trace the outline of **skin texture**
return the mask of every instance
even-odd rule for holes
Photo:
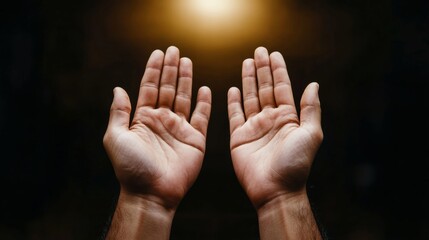
[[[306,184],[314,158],[323,139],[323,134],[321,126],[321,111],[318,93],[319,85],[315,83],[310,83],[302,95],[300,105],[300,115],[298,115],[294,101],[292,89],[285,62],[282,55],[278,52],[269,53],[265,47],[260,47],[255,50],[254,58],[244,60],[242,70],[242,80],[243,92],[234,87],[228,91],[228,109],[230,128],[230,145],[233,164],[236,175],[238,179],[258,213],[261,239],[322,239],[312,213],[306,192]]]
[[[117,205],[107,235],[107,239],[169,239],[173,217],[180,202],[196,180],[201,168],[206,147],[207,130],[211,109],[211,90],[207,87],[201,87],[198,92],[196,106],[191,115],[192,71],[191,59],[180,57],[179,49],[171,45],[165,53],[156,49],[149,58],[141,83],[135,111],[131,120],[131,102],[124,88],[115,87],[109,122],[103,141],[121,188]],[[283,57],[279,52],[268,53],[267,49],[260,47],[255,50],[254,58],[243,61],[243,93],[235,86],[228,91],[228,111],[230,127],[230,145],[233,164],[237,178],[257,211],[261,239],[321,239],[306,193],[306,184],[315,155],[323,139],[323,133],[321,127],[321,111],[317,83],[310,83],[302,94],[299,116],[295,107],[291,84]]]
[[[207,128],[211,110],[211,90],[206,87],[201,87],[198,92],[195,110],[191,113],[192,75],[192,61],[188,58],[180,58],[179,48],[172,46],[164,52],[157,50],[153,51],[148,61],[140,86],[139,94],[133,118],[130,124],[131,112],[131,104],[128,96],[124,89],[117,86],[114,90],[114,98],[111,106],[109,122],[103,141],[104,145],[112,164],[121,188],[118,203],[106,239],[168,239],[174,214],[181,200],[196,180],[201,168],[205,151]]]

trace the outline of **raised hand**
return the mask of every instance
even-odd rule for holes
[[[239,89],[232,87],[228,93],[228,109],[230,128],[230,147],[233,164],[236,175],[252,203],[258,211],[262,239],[289,239],[284,237],[288,236],[292,239],[307,239],[302,235],[293,235],[293,228],[283,235],[271,235],[276,221],[284,222],[289,220],[277,215],[271,215],[276,209],[279,213],[286,209],[285,216],[291,213],[289,207],[298,205],[306,210],[311,220],[310,228],[314,228],[314,221],[308,203],[306,192],[306,184],[315,155],[323,139],[323,133],[321,127],[321,111],[318,93],[318,83],[310,83],[305,90],[301,98],[299,116],[295,104],[291,84],[283,57],[279,52],[268,53],[267,49],[260,47],[255,50],[254,59],[246,59],[243,63],[242,71],[243,101]],[[287,206],[289,202],[294,204]]]
[[[121,188],[118,206],[113,222],[113,227],[120,222],[114,220],[121,214],[133,214],[133,208],[149,210],[158,217],[163,212],[171,213],[168,220],[171,225],[171,218],[182,199],[197,178],[201,168],[206,146],[206,137],[211,107],[211,90],[206,87],[201,87],[198,92],[195,110],[191,115],[192,73],[192,61],[187,58],[180,58],[179,49],[173,46],[168,48],[165,54],[159,50],[155,50],[150,56],[142,79],[137,103],[133,118],[130,125],[131,104],[128,95],[122,88],[116,87],[114,91],[114,98],[111,107],[109,123],[104,138],[104,145],[112,164]],[[114,237],[112,232],[111,238],[118,238],[131,239],[140,235],[119,235]],[[153,234],[154,239],[163,239],[161,235]],[[138,231],[138,227],[129,231]],[[149,221],[154,216],[148,216]]]

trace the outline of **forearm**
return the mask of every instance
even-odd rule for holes
[[[118,201],[107,236],[107,240],[129,239],[131,240],[136,239],[155,240],[167,240],[170,236],[171,226],[175,211],[166,209],[157,203],[137,196],[131,196],[121,192]]]
[[[291,196],[283,195],[278,197],[265,204],[258,209],[258,216],[260,235],[260,240],[283,240],[287,239],[293,240],[297,239],[302,240],[321,240],[322,238],[312,211],[307,195],[304,193]]]

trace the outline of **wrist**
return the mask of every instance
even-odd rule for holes
[[[169,239],[171,227],[176,209],[166,208],[149,197],[130,194],[121,190],[118,200],[112,222],[106,239],[150,239],[165,240]]]
[[[128,191],[121,190],[118,199],[117,206],[123,207],[129,209],[133,209],[137,212],[148,214],[160,217],[160,218],[171,219],[173,218],[176,211],[176,207],[168,207],[164,205],[162,201],[155,197],[146,195],[135,194],[127,192]]]
[[[306,191],[301,192],[283,194],[274,198],[260,206],[257,210],[258,220],[260,228],[261,240],[268,239],[322,239],[310,205]]]
[[[268,200],[256,208],[258,217],[263,217],[280,211],[285,211],[291,208],[300,207],[300,208],[309,206],[309,203],[307,193],[304,191],[299,191],[301,192],[284,193],[273,198]]]

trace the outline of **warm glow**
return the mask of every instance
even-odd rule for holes
[[[190,40],[206,45],[226,45],[239,44],[243,40],[250,37],[258,32],[261,34],[265,29],[266,9],[262,0],[180,0],[171,5],[173,11],[171,17],[173,29],[179,34],[187,35]]]
[[[239,10],[238,5],[239,2],[236,0],[190,0],[189,3],[190,9],[202,17],[215,18],[215,17],[220,18],[227,17],[232,15]]]
[[[206,29],[210,27],[209,29],[230,27],[231,25],[235,25],[239,22],[243,22],[246,17],[253,11],[253,14],[256,9],[251,9],[255,7],[254,1],[250,0],[183,0],[181,1],[177,1],[175,7],[177,20],[185,24],[189,24],[197,27]]]
[[[121,15],[118,19],[124,23],[123,27],[118,28],[122,32],[127,31],[127,36],[134,41],[140,44],[151,39],[165,40],[175,44],[211,49],[241,46],[245,43],[252,44],[252,41],[260,42],[265,41],[266,37],[272,30],[269,24],[270,14],[273,8],[272,0],[153,0],[146,4],[135,6],[124,4],[126,7],[116,9]]]

